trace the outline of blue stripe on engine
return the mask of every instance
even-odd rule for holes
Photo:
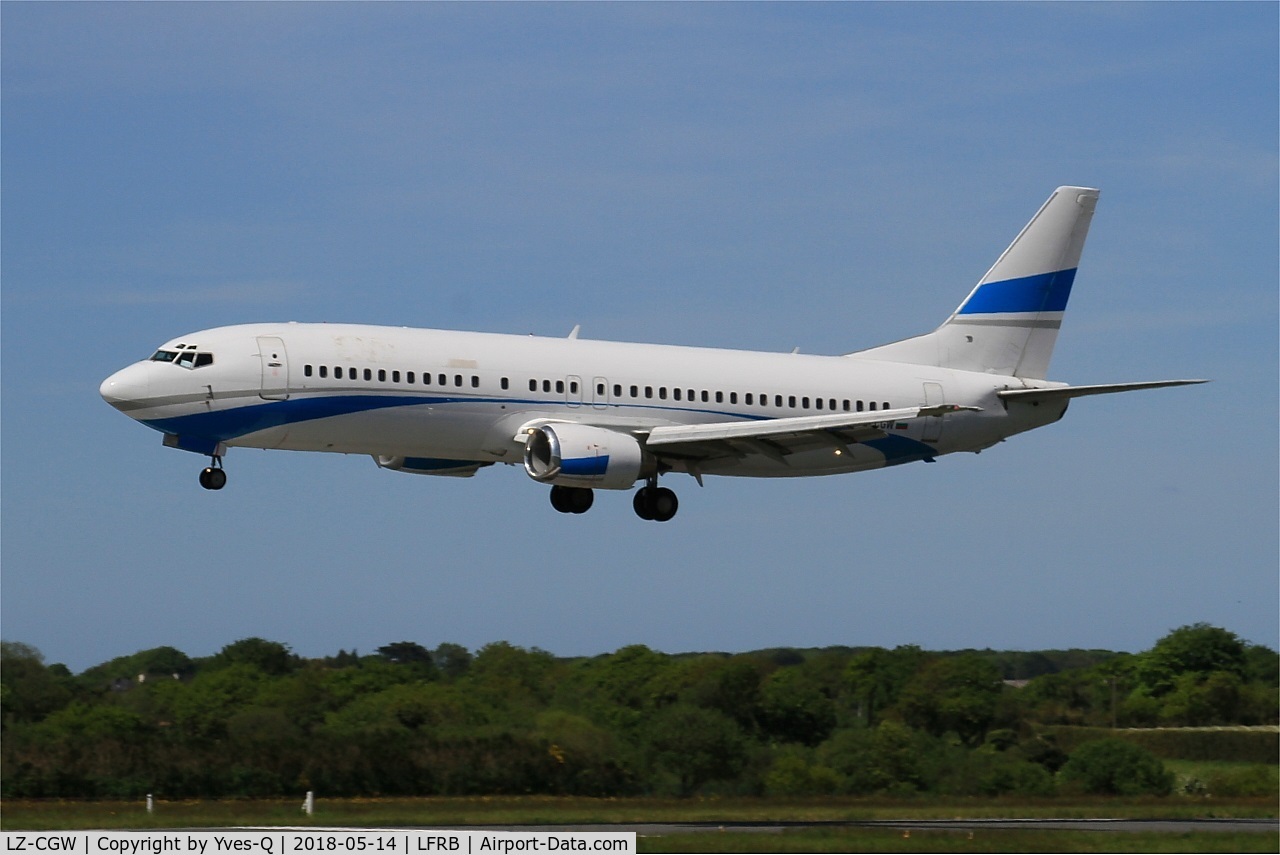
[[[1077,269],[1073,268],[1066,270],[982,284],[959,310],[958,314],[1021,313],[1035,313],[1043,311],[1065,311]]]
[[[561,459],[561,470],[564,475],[581,477],[590,476],[600,476],[606,473],[609,461],[609,455],[601,455],[601,456],[571,459]]]

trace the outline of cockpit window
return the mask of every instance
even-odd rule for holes
[[[174,351],[162,349],[156,352],[149,361],[164,362],[174,362],[178,365],[190,369],[194,369],[214,364],[214,354],[187,350]]]

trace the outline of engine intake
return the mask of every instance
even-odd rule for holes
[[[636,439],[626,434],[598,427],[566,423],[543,425],[529,430],[524,449],[524,466],[530,477],[539,482],[565,486],[623,490],[629,489],[636,481],[653,473],[656,464],[654,458],[644,451]]]

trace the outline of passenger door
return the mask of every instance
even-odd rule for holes
[[[285,400],[289,398],[289,386],[288,381],[289,373],[286,349],[282,338],[271,336],[261,336],[257,338],[261,363],[261,387],[260,396],[267,400]]]

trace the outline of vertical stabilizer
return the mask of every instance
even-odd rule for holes
[[[1044,380],[1100,191],[1091,188],[1066,186],[1057,189],[944,324],[932,333],[855,353],[851,357],[912,363]]]

